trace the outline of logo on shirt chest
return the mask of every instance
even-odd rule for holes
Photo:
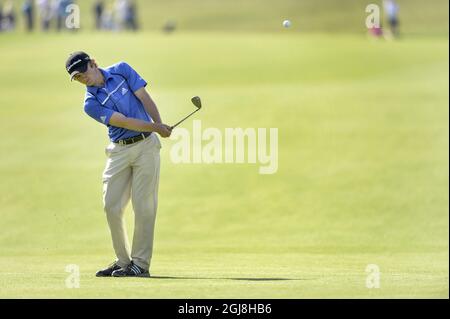
[[[128,91],[128,89],[124,88],[123,87],[121,91],[122,95],[122,96],[126,94]]]

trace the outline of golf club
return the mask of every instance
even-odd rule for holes
[[[197,109],[193,112],[191,113],[187,116],[171,127],[171,130],[180,124],[196,112],[200,110],[202,106],[200,97],[199,96],[195,96],[191,98],[191,100],[194,105]]]

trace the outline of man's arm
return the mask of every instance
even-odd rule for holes
[[[170,127],[164,124],[158,123],[153,123],[133,118],[129,118],[118,112],[114,112],[109,120],[109,124],[116,127],[119,127],[134,131],[141,132],[156,132],[163,137],[169,137],[171,133]]]
[[[156,105],[146,90],[144,86],[136,91],[134,93],[142,103],[146,111],[151,117],[155,123],[162,123],[159,112]]]

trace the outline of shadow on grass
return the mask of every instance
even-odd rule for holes
[[[193,280],[228,280],[249,281],[289,281],[304,280],[308,280],[306,279],[284,278],[226,278],[214,277],[216,278],[208,277],[187,277],[167,276],[151,276],[150,279],[172,279]]]

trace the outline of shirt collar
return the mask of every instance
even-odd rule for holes
[[[112,78],[112,74],[109,71],[99,68],[100,70],[103,74],[105,78],[105,82],[110,78]]]

